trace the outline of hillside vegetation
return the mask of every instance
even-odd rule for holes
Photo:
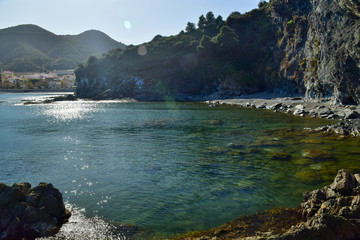
[[[360,50],[360,21],[359,12],[360,0],[336,0],[332,1],[322,0],[317,1],[307,0],[271,0],[259,2],[258,8],[246,13],[232,12],[224,22],[220,16],[216,17],[210,12],[199,17],[197,26],[193,23],[188,23],[185,30],[174,36],[165,37],[158,35],[151,41],[138,46],[130,46],[125,50],[117,50],[111,51],[101,58],[90,58],[87,63],[79,66],[77,72],[77,97],[100,99],[131,97],[141,100],[189,100],[211,98],[226,98],[264,91],[271,91],[284,95],[302,94],[309,98],[328,97],[339,103],[360,103]]]
[[[112,49],[119,48],[125,48],[124,44],[117,42],[102,32],[91,30],[78,35],[67,35],[63,36],[54,34],[35,25],[19,25],[21,26],[12,27],[0,30],[0,68],[11,70],[18,72],[35,71],[44,71],[51,70],[72,69],[76,67],[79,63],[84,62],[91,56],[100,56]]]
[[[134,97],[141,100],[162,100],[167,99],[182,100],[188,98],[200,97],[215,93],[220,89],[222,95],[228,95],[255,92],[267,88],[263,78],[266,71],[266,62],[272,57],[272,51],[269,47],[274,40],[267,9],[263,7],[246,14],[234,12],[224,21],[221,16],[215,17],[212,11],[199,17],[197,28],[194,23],[187,23],[186,32],[182,31],[178,35],[167,37],[157,35],[150,42],[137,46],[128,46],[126,50],[119,49],[111,51],[102,58],[92,58],[85,64],[79,66],[76,72],[78,80],[78,96],[94,98],[125,97]],[[100,94],[106,90],[105,96]]]

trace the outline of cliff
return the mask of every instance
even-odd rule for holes
[[[309,98],[331,97],[336,102],[344,104],[360,103],[360,52],[360,0],[272,0],[268,3],[260,2],[259,8],[244,14],[234,12],[224,22],[211,29],[200,28],[169,37],[156,36],[152,41],[139,46],[131,46],[124,50],[117,50],[110,52],[100,59],[92,58],[85,64],[79,66],[76,72],[78,87],[76,93],[77,97],[98,99],[131,97],[141,100],[189,100],[209,98],[225,98],[264,91],[271,91],[285,95],[301,94]]]
[[[360,1],[354,0],[323,0],[319,1],[311,0],[302,1],[292,0],[290,1],[277,1],[270,7],[273,20],[281,38],[278,42],[278,50],[275,55],[280,59],[280,76],[285,85],[289,85],[297,89],[300,93],[304,93],[308,98],[329,97],[333,97],[337,101],[345,104],[354,102],[360,103],[359,95],[360,71],[360,56],[359,52],[360,42],[360,17],[359,13]]]

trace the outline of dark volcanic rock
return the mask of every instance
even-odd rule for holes
[[[63,203],[62,194],[51,184],[45,183],[41,183],[33,189],[29,183],[15,184],[11,187],[0,182],[0,239],[20,239],[24,238],[29,239],[33,239],[40,237],[50,236],[56,234],[62,225],[64,223],[68,220],[71,214],[65,208]]]

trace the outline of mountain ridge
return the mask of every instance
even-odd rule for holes
[[[100,56],[112,49],[120,48],[124,49],[125,45],[114,40],[104,33],[97,30],[89,30],[76,35],[57,35],[45,29],[33,24],[24,24],[3,29],[0,29],[0,68],[11,70],[18,72],[33,71],[46,71],[51,70],[74,69],[80,63],[85,61],[91,56]]]

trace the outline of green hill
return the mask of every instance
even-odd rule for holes
[[[78,35],[57,35],[35,25],[19,25],[19,26],[2,29],[0,31],[0,67],[4,69],[20,72],[31,71],[40,71],[68,69],[74,68],[80,63],[85,61],[91,56],[100,56],[110,50],[118,48],[124,49],[125,45],[114,40],[102,32],[94,30],[87,31]]]
[[[138,46],[129,46],[124,50],[114,50],[100,58],[90,58],[85,64],[79,65],[76,71],[77,87],[76,93],[78,97],[100,99],[132,97],[141,100],[183,100],[221,98],[227,98],[265,91],[272,91],[281,95],[303,95],[309,98],[329,98],[344,104],[355,103],[360,104],[360,6],[360,0],[342,0],[336,1],[320,0],[316,1],[304,0],[272,0],[259,2],[258,8],[246,13],[232,12],[223,23],[221,16],[215,18],[212,12],[200,17],[197,26],[193,23],[188,23],[185,30],[174,36],[166,37],[158,35],[151,41]]]

